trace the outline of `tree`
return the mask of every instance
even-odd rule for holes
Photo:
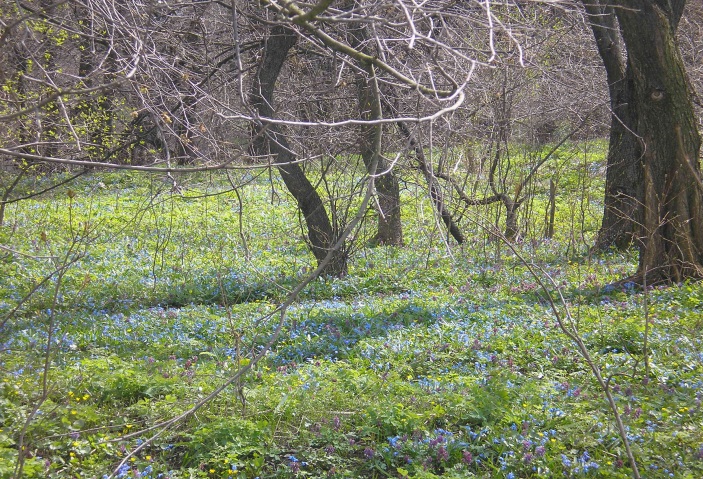
[[[428,186],[430,198],[449,233],[458,244],[463,244],[465,240],[464,236],[447,206],[436,175],[431,164],[427,160],[422,146],[413,132],[402,122],[397,123],[398,128],[406,139],[410,148],[414,154],[417,164],[423,175]]]
[[[642,158],[644,183],[643,212],[643,233],[638,271],[632,279],[639,283],[678,282],[688,278],[703,278],[703,190],[699,162],[701,140],[691,98],[691,91],[682,58],[675,39],[676,26],[685,6],[685,0],[617,0],[615,10],[624,41],[632,73],[634,90],[631,96],[637,112],[634,131],[637,135],[636,153],[638,158]]]
[[[615,9],[611,3],[600,0],[582,0],[606,74],[610,98],[611,120],[606,178],[605,203],[602,224],[594,246],[595,250],[602,250],[612,247],[623,249],[635,243],[640,247],[646,232],[643,225],[644,203],[644,169],[636,131],[638,120],[638,104],[636,99],[633,72],[622,37]],[[673,9],[669,24],[676,33],[684,10],[683,3]],[[689,50],[695,49],[695,45],[689,45]]]
[[[640,159],[637,153],[637,139],[634,131],[637,115],[636,104],[633,97],[634,91],[633,76],[620,35],[616,16],[612,4],[594,0],[582,0],[606,74],[610,101],[611,116],[607,162],[604,213],[601,227],[596,240],[595,248],[601,250],[611,247],[625,248],[637,240],[641,232],[641,226],[643,206],[643,172]]]
[[[379,123],[373,124],[372,120],[380,120],[383,116],[383,107],[378,94],[374,68],[372,64],[364,61],[361,65],[361,71],[356,75],[356,79],[359,101],[360,117],[370,123],[360,125],[360,153],[368,171],[373,167],[380,173],[375,179],[376,199],[377,197],[376,209],[378,217],[377,233],[373,243],[398,246],[403,244],[400,195],[398,179],[391,165],[383,156],[383,125]],[[372,50],[369,45],[370,40],[366,24],[354,25],[349,31],[350,43],[353,47],[366,54],[373,54]]]
[[[538,9],[510,2],[485,8],[481,1],[424,3],[355,0],[306,2],[263,0],[259,2],[110,2],[90,0],[54,4],[46,0],[43,9],[29,14],[41,23],[66,31],[70,40],[54,47],[59,64],[45,70],[64,93],[59,93],[69,112],[84,112],[65,119],[47,110],[32,109],[32,117],[52,121],[60,146],[53,154],[21,150],[46,144],[17,141],[7,142],[3,152],[13,157],[84,166],[135,167],[167,174],[204,169],[228,168],[235,164],[264,169],[273,165],[278,169],[305,219],[308,244],[318,260],[328,253],[343,222],[337,204],[349,211],[356,200],[327,173],[356,167],[357,152],[367,167],[376,162],[380,174],[376,179],[379,242],[402,244],[398,178],[408,161],[401,151],[410,151],[415,167],[425,178],[434,208],[458,243],[464,239],[451,209],[458,194],[441,177],[453,169],[444,158],[458,145],[466,147],[467,137],[485,134],[485,124],[473,121],[472,112],[485,95],[473,95],[471,108],[463,109],[467,86],[490,93],[490,76],[480,77],[477,66],[511,65],[517,71],[540,51],[541,36],[553,34]],[[522,180],[531,177],[507,166],[489,179],[494,199],[507,208],[506,231],[512,237],[522,226],[518,205],[530,194]],[[297,39],[288,57],[266,49],[280,40],[266,34],[273,28],[284,29]],[[88,117],[99,120],[104,113],[105,129],[89,129]],[[500,140],[505,144],[514,140],[508,128]],[[373,94],[374,81],[383,95],[380,103]],[[42,46],[38,34],[33,49],[40,53]],[[525,28],[527,18],[540,28]],[[26,81],[31,88],[38,91],[42,85]],[[509,155],[501,151],[500,156],[508,166]],[[35,8],[25,1],[17,9]],[[400,151],[393,160],[383,155]],[[344,253],[334,263],[342,266]],[[75,93],[78,87],[93,93]],[[521,44],[529,44],[529,56]],[[510,183],[519,187],[514,195]]]
[[[268,122],[264,119],[254,130],[253,148],[256,154],[264,156],[271,155],[287,188],[294,197],[306,221],[309,244],[318,263],[323,261],[337,240],[322,200],[296,160],[286,138],[282,133],[279,126]],[[274,91],[276,83],[287,55],[298,39],[296,33],[291,29],[279,25],[273,27],[266,41],[260,66],[252,86],[251,101],[260,116],[265,118],[274,118]],[[326,267],[324,273],[335,276],[345,275],[347,268],[346,253],[343,248],[333,251],[333,258]]]

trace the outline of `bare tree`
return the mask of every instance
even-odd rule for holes
[[[356,76],[360,115],[361,119],[369,121],[369,124],[360,125],[360,152],[364,163],[368,169],[373,165],[377,165],[377,170],[380,174],[375,181],[377,195],[376,210],[378,217],[378,228],[374,243],[389,245],[402,245],[403,241],[401,217],[401,209],[398,179],[393,171],[392,165],[383,157],[383,124],[372,124],[373,120],[380,120],[383,116],[383,107],[376,92],[375,84],[377,80],[375,74],[375,67],[366,61],[360,65],[360,70]],[[366,54],[373,55],[377,49],[372,47],[367,25],[363,24],[353,25],[348,34],[351,46]]]
[[[318,262],[322,262],[338,239],[334,233],[321,198],[297,162],[288,142],[280,130],[280,126],[263,121],[254,131],[254,151],[259,155],[271,155],[288,189],[295,198],[307,224],[308,238],[311,249]],[[251,97],[252,103],[263,118],[274,118],[273,99],[274,88],[284,62],[289,51],[298,40],[295,32],[283,26],[277,26],[272,29],[265,46],[260,67],[253,84]],[[337,276],[346,274],[346,253],[342,248],[334,252],[335,256],[325,269],[326,274]]]
[[[637,154],[642,158],[644,173],[644,195],[643,238],[638,271],[634,280],[651,284],[663,281],[681,281],[687,278],[703,278],[703,190],[699,162],[701,141],[691,99],[692,91],[675,37],[676,27],[685,6],[685,0],[663,1],[619,0],[616,12],[633,72],[634,88],[633,99],[637,109],[637,121],[634,128],[638,136]]]

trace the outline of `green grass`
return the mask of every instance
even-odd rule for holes
[[[287,312],[280,340],[255,368],[192,416],[168,430],[137,453],[118,477],[182,478],[403,477],[427,478],[632,477],[624,450],[603,395],[576,349],[556,326],[545,296],[520,260],[469,222],[469,218],[495,218],[495,207],[467,212],[462,224],[469,239],[465,247],[445,247],[428,202],[411,183],[403,192],[406,248],[356,249],[347,278],[313,280]],[[191,200],[171,193],[171,186],[156,176],[117,173],[83,178],[72,186],[73,198],[61,187],[47,196],[9,206],[0,244],[26,255],[0,250],[0,318],[9,318],[0,335],[0,477],[11,477],[24,429],[25,478],[98,478],[110,473],[125,455],[151,436],[143,429],[184,412],[251,360],[275,329],[279,316],[268,316],[312,267],[293,202],[280,187],[259,176],[241,189],[244,242],[239,230],[239,202],[233,192]],[[603,290],[603,286],[632,271],[637,261],[632,252],[589,257],[586,249],[597,227],[602,180],[594,167],[579,174],[565,164],[561,169],[556,238],[540,241],[537,228],[517,248],[550,275],[561,288],[585,342],[610,383],[644,477],[703,477],[703,358],[700,331],[703,324],[703,288],[697,283],[647,292],[650,378],[644,377],[645,293]],[[218,178],[204,175],[183,178],[189,196],[217,190]],[[529,220],[543,221],[547,190],[543,182],[536,186]],[[371,221],[359,232],[359,245],[374,234]],[[70,259],[76,261],[61,276],[55,272]],[[596,154],[587,157],[586,166],[598,164]],[[28,191],[43,184],[23,185]]]

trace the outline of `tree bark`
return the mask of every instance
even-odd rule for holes
[[[637,107],[637,119],[635,130],[638,136],[637,153],[642,158],[644,183],[643,236],[638,270],[633,280],[650,284],[661,282],[678,282],[690,278],[703,278],[703,191],[699,163],[700,137],[691,99],[691,91],[682,59],[675,40],[676,27],[686,0],[618,0],[616,12],[626,46],[634,82],[633,100]]]
[[[604,210],[602,223],[594,246],[595,250],[605,250],[611,247],[625,249],[634,243],[641,247],[644,234],[643,225],[645,184],[643,159],[638,144],[637,130],[638,116],[633,73],[620,37],[619,23],[611,2],[600,0],[582,0],[606,73],[609,91],[611,111],[611,122],[607,162]],[[683,1],[672,9],[670,22],[674,32],[683,12]]]
[[[309,245],[318,263],[323,261],[337,240],[320,196],[306,176],[289,147],[288,141],[278,126],[262,120],[261,124],[255,128],[253,145],[254,153],[263,156],[272,156],[287,188],[296,200],[306,222]],[[254,81],[250,100],[260,116],[266,118],[270,118],[274,115],[273,100],[275,85],[287,55],[296,42],[297,36],[293,31],[281,26],[274,26],[266,42],[260,66]],[[342,248],[334,251],[332,259],[324,269],[323,274],[342,277],[347,271],[347,252]]]
[[[615,12],[610,4],[604,4],[599,0],[582,0],[587,14],[601,59],[605,68],[609,91],[611,112],[611,121],[606,173],[605,202],[602,224],[596,240],[595,249],[604,250],[613,247],[624,249],[630,246],[640,235],[643,210],[643,172],[641,160],[636,151],[637,141],[634,131],[636,120],[636,105],[633,101],[634,81],[631,69],[627,61],[620,36]]]
[[[465,239],[462,233],[445,204],[442,193],[437,182],[437,178],[434,173],[432,167],[427,162],[422,147],[406,125],[402,122],[397,122],[398,128],[408,141],[415,154],[416,159],[428,185],[431,200],[450,234],[458,244],[463,244]]]
[[[375,165],[379,176],[375,177],[374,183],[377,201],[376,208],[378,216],[377,232],[374,243],[393,246],[403,246],[403,241],[399,182],[389,163],[382,155],[380,149],[383,125],[361,125],[360,151],[364,163],[368,171]],[[359,102],[361,118],[365,120],[381,119],[380,106],[368,77],[363,77],[358,79],[359,87]]]
[[[374,243],[388,245],[401,246],[403,242],[400,194],[399,182],[389,163],[382,155],[381,147],[383,128],[382,124],[361,126],[360,152],[368,172],[375,163],[379,176],[375,177],[376,202],[376,209],[378,216],[377,232]],[[356,79],[359,101],[360,116],[364,120],[382,119],[382,105],[374,89],[373,78],[375,74],[373,64],[360,64],[365,73],[358,73]],[[363,25],[358,27],[350,29],[350,42],[352,46],[365,53],[369,54],[367,26]]]

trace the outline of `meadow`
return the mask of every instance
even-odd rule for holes
[[[234,172],[242,187],[228,193],[218,173],[178,177],[179,189],[162,176],[131,173],[92,173],[41,196],[8,205],[0,245],[0,477],[53,478],[507,478],[558,477],[629,478],[633,474],[605,395],[575,343],[559,328],[548,298],[552,295],[560,312],[570,310],[573,326],[607,381],[643,478],[703,478],[703,287],[695,283],[639,290],[608,286],[636,269],[636,251],[589,253],[602,209],[602,155],[594,154],[578,170],[569,154],[551,171],[562,171],[553,239],[540,237],[548,187],[538,187],[523,220],[529,234],[512,249],[477,226],[500,215],[496,205],[464,213],[465,245],[447,244],[421,184],[403,183],[405,247],[369,246],[373,220],[358,230],[347,277],[314,279],[294,298],[283,316],[279,308],[313,267],[293,201],[267,172]],[[57,176],[34,178],[21,185],[28,195],[58,181]],[[228,386],[207,402],[201,402],[226,382]],[[169,424],[198,403],[198,410]],[[270,337],[279,329],[280,335],[269,349]]]

